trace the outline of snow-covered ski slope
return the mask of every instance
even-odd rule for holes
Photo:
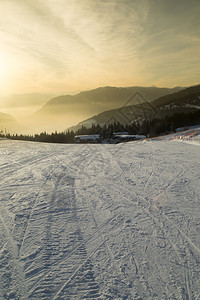
[[[79,145],[47,144],[4,140],[0,141],[1,188],[0,193],[0,299],[150,299],[200,299],[200,148],[197,144],[166,139],[161,140],[147,140],[114,145]]]

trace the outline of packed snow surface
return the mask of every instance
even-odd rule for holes
[[[198,144],[173,140],[161,139],[139,141],[114,145],[65,145],[36,143],[4,140],[0,141],[1,188],[0,193],[0,299],[150,299],[200,299],[200,173],[199,169],[200,155],[200,148]]]

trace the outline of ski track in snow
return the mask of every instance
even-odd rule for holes
[[[1,186],[0,195],[0,299],[145,299],[183,299],[187,300],[200,299],[200,202],[199,171],[200,151],[196,145],[171,141],[154,140],[133,142],[115,145],[62,145],[0,140],[0,153]]]

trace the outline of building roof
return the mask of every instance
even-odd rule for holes
[[[100,138],[100,135],[98,134],[94,134],[96,135],[77,135],[76,134],[75,139],[86,140],[95,140]]]
[[[146,138],[146,136],[144,135],[136,135],[122,134],[116,134],[115,137],[118,138],[126,139],[129,138],[139,139]]]

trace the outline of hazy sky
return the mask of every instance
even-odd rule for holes
[[[199,83],[200,73],[200,0],[66,0],[0,0],[0,80],[1,86],[0,95],[5,95],[16,93],[40,92],[45,93],[70,93],[105,85],[120,86],[142,85],[173,86],[177,85],[184,86]]]

